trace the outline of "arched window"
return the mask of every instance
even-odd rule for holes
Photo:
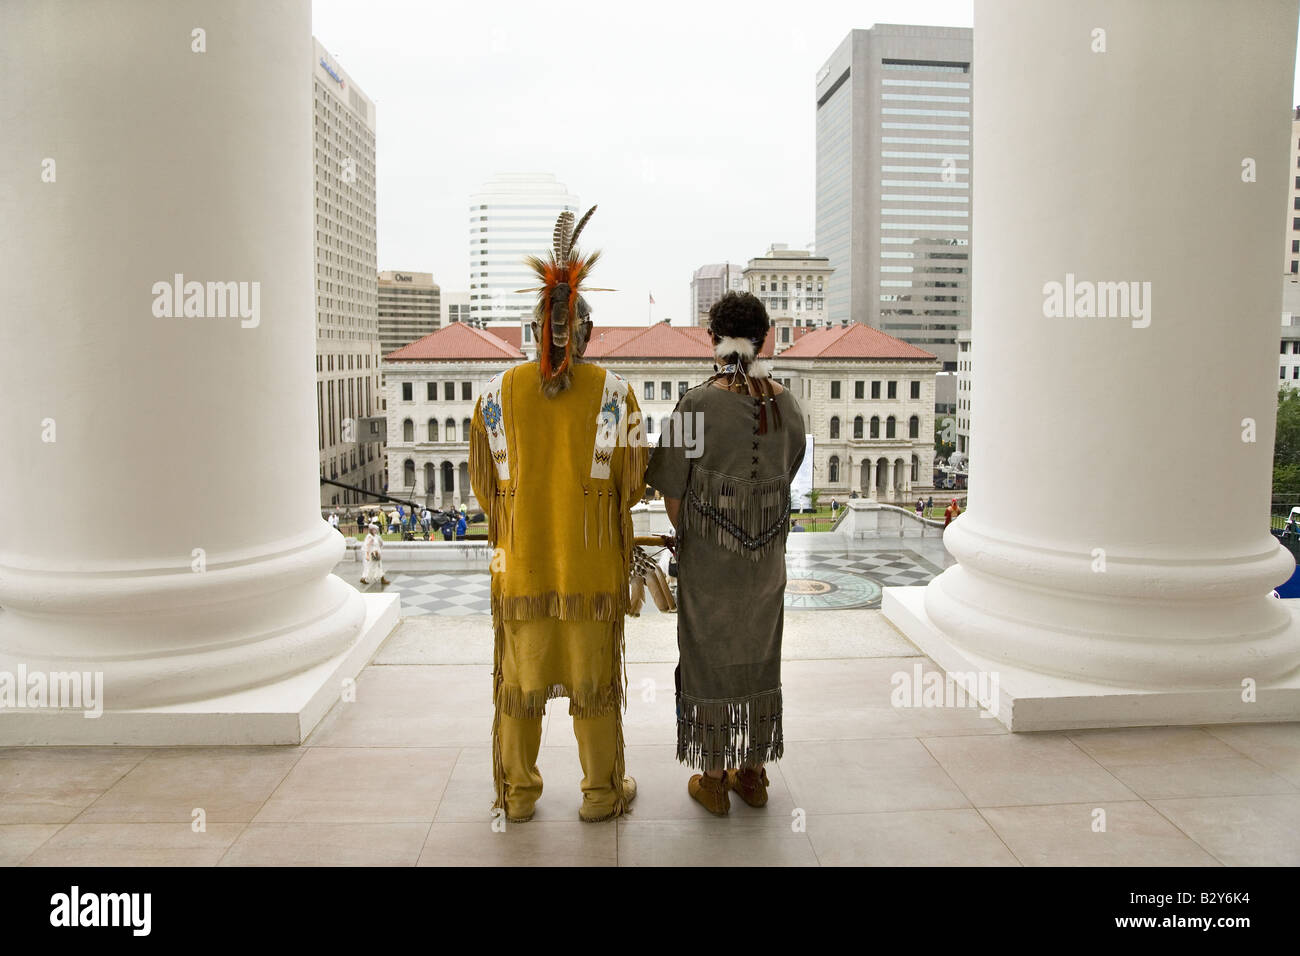
[[[873,416],[870,421],[870,438],[877,439],[880,437],[880,418],[877,416]]]
[[[918,456],[914,455],[911,458],[911,480],[914,484],[919,482],[919,460]]]
[[[853,425],[853,439],[863,439],[864,420],[862,416],[856,416]]]
[[[908,428],[908,437],[914,439],[919,437],[919,416],[910,416]]]
[[[406,489],[414,487],[416,479],[416,469],[415,462],[411,459],[406,459],[403,464],[403,485]]]
[[[471,432],[471,419],[467,417],[463,419],[462,426],[462,441],[469,441]]]
[[[412,420],[408,418],[403,421],[403,442],[410,443],[414,441],[414,425]]]
[[[839,480],[839,474],[840,464],[838,456],[830,456],[828,472],[829,470],[828,482],[836,484]]]
[[[888,440],[896,437],[896,421],[894,416],[889,416],[886,420],[886,432],[885,436]]]
[[[444,424],[444,433],[443,440],[447,442],[451,442],[456,440],[455,435],[455,421],[451,418],[447,418]],[[449,488],[445,490],[451,490]]]
[[[444,461],[441,466],[442,475],[443,493],[450,494],[453,492],[454,478],[454,467],[450,461]]]
[[[430,418],[427,424],[427,441],[432,442],[438,441],[438,424],[436,419]]]
[[[833,416],[830,420],[830,439],[838,439],[840,431],[840,421],[838,416]]]

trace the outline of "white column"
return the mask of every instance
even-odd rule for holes
[[[343,540],[320,518],[316,439],[310,3],[306,0],[67,5],[15,0],[0,5],[0,59],[18,86],[0,102],[0,217],[13,240],[0,258],[0,380],[6,384],[0,481],[7,507],[0,553],[0,670],[101,672],[108,711],[175,705],[195,715],[195,701],[293,684],[283,699],[251,693],[244,702],[267,718],[301,717],[307,671],[324,682],[356,648],[368,616],[361,595],[329,572],[343,554]],[[243,283],[249,313],[232,317],[159,316],[178,273],[185,283]],[[293,737],[287,721],[236,728],[227,718],[224,731],[186,731],[168,739],[255,742]],[[89,740],[112,722],[78,719],[71,738]],[[172,731],[150,732],[135,722],[134,742],[159,742]],[[192,303],[209,316],[217,307],[206,284]],[[0,717],[0,739],[12,740],[20,714]]]
[[[944,535],[957,563],[919,594],[886,592],[886,615],[950,671],[974,666],[1002,673],[1002,694],[1019,707],[999,715],[1016,729],[1300,717],[1300,636],[1293,608],[1269,596],[1295,564],[1268,532],[1280,291],[1275,258],[1291,171],[1288,146],[1297,10],[1295,1],[1253,5],[1248,16],[1226,16],[1216,0],[1120,4],[1090,0],[1067,4],[976,0],[974,78],[979,186],[973,199],[973,273],[998,279],[976,283],[972,313],[979,364],[973,384],[975,466],[970,509]],[[1075,297],[1067,314],[1054,314],[1053,282],[1080,297],[1081,283],[1122,283],[1137,294],[1120,317],[1077,317],[1088,305]],[[1243,682],[1261,688],[1257,700],[1243,701]]]

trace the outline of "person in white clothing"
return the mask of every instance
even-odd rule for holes
[[[383,543],[378,524],[372,523],[369,527],[369,532],[363,542],[363,554],[364,564],[362,584],[367,584],[377,576],[380,578],[380,583],[386,587],[389,583],[383,572],[382,561],[382,553]]]
[[[329,516],[329,523],[335,531],[339,531],[340,524],[340,520],[337,510]]]

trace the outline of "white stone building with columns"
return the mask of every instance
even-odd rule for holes
[[[806,413],[805,427],[814,438],[813,487],[822,491],[824,500],[857,496],[909,505],[911,493],[932,490],[934,455],[934,410],[935,376],[942,365],[934,355],[861,323],[813,330],[776,356],[772,363],[773,375],[790,388]]]
[[[497,372],[525,359],[524,354],[504,337],[457,321],[386,356],[383,361],[388,436],[387,457],[387,485],[390,496],[404,497],[431,508],[477,508],[469,480],[469,423],[482,388]]]
[[[794,392],[805,412],[805,427],[814,437],[814,486],[830,497],[846,499],[852,495],[903,503],[913,491],[930,490],[933,476],[934,379],[939,364],[931,354],[864,325],[807,331],[791,348],[773,358],[775,328],[760,353],[771,365],[773,376]],[[482,387],[497,372],[527,358],[518,348],[516,329],[490,327],[483,331],[456,323],[387,356],[384,361],[387,407],[389,493],[432,507],[478,507],[468,483],[467,425]],[[658,323],[648,326],[596,326],[585,357],[628,379],[642,412],[649,441],[657,442],[663,423],[683,393],[713,374],[712,348],[706,329]]]
[[[478,507],[468,480],[468,445],[466,423],[470,420],[482,386],[500,371],[529,358],[520,348],[519,328],[500,326],[478,329],[462,323],[454,323],[385,357],[384,366],[387,407],[389,494],[410,499],[433,508]],[[712,374],[712,354],[706,330],[696,327],[681,327],[662,322],[647,326],[595,326],[586,357],[629,379],[643,415],[648,439],[656,442],[663,422],[673,410],[680,395]],[[770,335],[763,354],[771,356],[772,342]]]

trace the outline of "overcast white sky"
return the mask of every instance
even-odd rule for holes
[[[468,198],[492,173],[508,171],[551,171],[597,213],[586,233],[587,245],[605,251],[593,283],[620,291],[592,296],[596,321],[614,325],[646,323],[648,293],[656,298],[654,318],[687,321],[690,275],[699,264],[728,260],[742,264],[777,241],[802,249],[814,239],[814,82],[817,71],[849,30],[886,22],[972,27],[972,0],[814,0],[802,3],[768,0],[659,0],[655,5],[604,0],[575,3],[466,0],[313,0],[314,33],[377,105],[378,268],[431,272],[444,291],[468,288]]]

